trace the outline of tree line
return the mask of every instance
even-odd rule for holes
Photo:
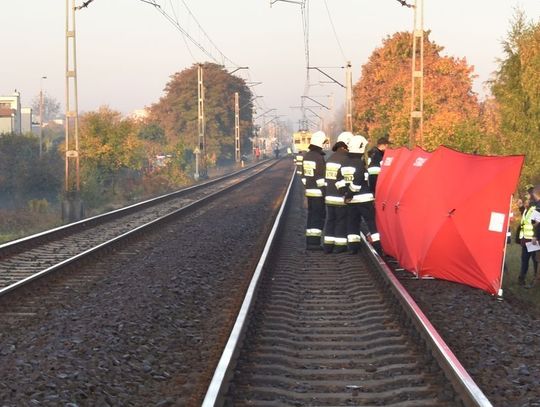
[[[503,44],[504,55],[489,85],[492,94],[483,101],[471,90],[475,72],[465,59],[443,55],[444,48],[430,39],[426,31],[424,49],[424,134],[422,147],[430,151],[443,144],[465,152],[484,154],[527,154],[521,184],[540,182],[540,146],[537,142],[540,134],[540,24],[527,21],[523,13],[518,11],[511,22],[511,28]],[[198,141],[198,101],[197,64],[171,75],[160,100],[148,108],[148,117],[143,120],[123,117],[121,113],[105,106],[95,111],[82,114],[80,118],[80,143],[82,194],[87,207],[98,207],[110,202],[135,199],[158,193],[188,183],[194,172],[194,151]],[[362,69],[361,76],[354,87],[354,129],[372,140],[386,134],[398,145],[407,145],[409,138],[412,42],[410,33],[399,32],[386,38],[380,47],[376,48]],[[0,135],[0,196],[12,200],[61,196],[63,181],[63,141],[58,129],[51,129],[56,135],[41,158],[37,156],[38,147],[36,137]],[[241,144],[244,154],[251,149],[250,138],[252,134],[252,92],[243,80],[227,72],[221,65],[204,63],[207,164],[211,166],[234,162],[234,92],[240,95]],[[52,109],[59,107],[51,102]]]
[[[472,89],[474,70],[465,59],[442,55],[443,47],[430,40],[428,30],[424,39],[424,129],[422,147],[430,152],[442,144],[467,153],[507,155],[514,154],[526,154],[526,161],[522,172],[521,185],[540,182],[540,76],[540,24],[528,21],[522,11],[517,10],[507,37],[503,43],[503,56],[493,77],[488,83],[492,94],[481,102]],[[374,50],[368,61],[362,68],[361,77],[354,87],[354,129],[374,140],[383,135],[390,136],[397,146],[409,144],[412,43],[410,33],[400,32],[386,38],[381,46]]]

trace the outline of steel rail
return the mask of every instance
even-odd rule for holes
[[[401,309],[413,324],[416,330],[424,340],[429,350],[451,384],[453,389],[466,407],[492,407],[491,403],[467,372],[420,308],[394,275],[384,261],[368,242],[363,238],[369,259],[391,290],[392,294],[399,304]],[[277,231],[281,225],[284,211],[288,204],[291,188],[294,178],[294,173],[285,197],[247,291],[235,323],[206,393],[202,406],[207,407],[219,406],[223,404],[229,382],[234,373],[235,363],[241,347],[249,321],[248,317],[254,305],[263,268],[267,262],[269,253],[274,241]]]
[[[155,205],[181,196],[194,191],[217,183],[258,167],[268,162],[267,159],[256,164],[228,174],[172,192],[149,199],[121,208],[64,225],[5,243],[0,245],[0,259],[16,250],[24,250],[24,247],[34,244],[38,244],[43,241],[49,241],[57,237],[63,237],[82,228],[88,228],[94,225],[103,223],[110,219],[118,218]]]
[[[234,367],[234,361],[238,354],[249,321],[248,317],[253,307],[262,273],[275,239],[277,232],[281,225],[284,211],[289,201],[289,196],[294,181],[295,173],[293,171],[284,199],[274,223],[261,256],[251,280],[235,323],[221,357],[216,368],[212,379],[202,404],[202,407],[209,407],[219,405],[221,401]]]
[[[185,214],[205,204],[209,203],[219,196],[236,188],[253,179],[275,165],[279,161],[275,161],[267,167],[251,176],[240,181],[225,188],[210,194],[185,206],[137,227],[131,230],[106,241],[60,262],[41,271],[0,289],[0,298],[11,292],[36,280],[76,262],[86,258],[90,255],[98,252],[115,244],[134,236],[138,233],[145,231],[172,218],[181,214]],[[221,180],[231,178],[228,176],[218,178]],[[233,173],[237,175],[245,170],[243,170]],[[218,182],[218,179],[211,181],[211,183]],[[254,169],[253,165],[250,169]]]
[[[367,248],[368,256],[386,282],[390,287],[394,296],[400,303],[402,308],[410,320],[415,326],[417,330],[424,339],[427,345],[456,392],[460,397],[465,406],[470,407],[492,407],[491,403],[482,391],[474,381],[429,320],[414,300],[399,281],[384,261],[363,236],[364,242]]]

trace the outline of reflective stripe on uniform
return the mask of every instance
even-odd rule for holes
[[[345,180],[343,179],[344,180],[337,181],[335,184],[336,188],[339,189],[340,189],[346,186],[347,184]]]
[[[314,177],[315,173],[316,163],[315,161],[305,160],[303,162],[303,167],[304,175],[307,177]]]
[[[355,185],[354,183],[350,183],[349,185],[349,189],[353,192],[357,192],[361,190],[361,185]]]
[[[347,244],[347,239],[345,238],[341,238],[337,237],[336,239],[335,237],[335,245],[338,246],[346,246]]]
[[[335,238],[330,236],[325,236],[324,239],[324,244],[330,244],[328,245],[334,244],[335,240]]]
[[[326,185],[325,179],[323,178],[316,180],[316,184],[318,187],[322,187]]]
[[[330,163],[326,163],[326,169],[325,178],[329,180],[335,180],[337,177],[338,172],[341,165],[340,163],[328,162]]]
[[[352,180],[356,171],[356,168],[354,167],[341,167],[341,172],[344,177],[347,181],[347,178],[349,181]]]
[[[369,167],[368,169],[368,173],[371,175],[378,175],[380,173],[381,169],[380,167],[375,167]]]
[[[351,200],[350,203],[358,203],[369,202],[374,200],[374,197],[372,193],[364,193],[366,194],[362,194],[354,195]]]
[[[305,194],[306,197],[322,197],[323,195],[321,190],[319,189],[306,189]]]
[[[344,197],[338,196],[329,196],[328,194],[325,198],[325,204],[330,205],[343,205],[345,204],[344,199]]]
[[[320,237],[322,234],[322,230],[318,229],[313,229],[313,228],[311,229],[306,229],[306,236],[315,237]]]
[[[371,237],[372,242],[376,242],[380,240],[380,234],[378,233],[374,233],[370,235]]]
[[[307,179],[303,178],[301,180],[304,186],[306,185],[306,180]],[[300,173],[301,175],[301,172]]]
[[[347,235],[347,241],[350,243],[360,242],[361,240],[360,235],[356,234],[351,234]]]

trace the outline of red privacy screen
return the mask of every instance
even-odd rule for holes
[[[429,276],[461,283],[481,289],[496,295],[501,287],[501,271],[509,219],[510,199],[516,187],[524,158],[520,156],[497,157],[466,154],[444,147],[440,147],[431,154],[419,148],[410,151],[406,149],[388,150],[385,154],[376,193],[377,225],[381,234],[381,242],[386,253],[396,258],[402,267],[421,276]],[[390,165],[385,165],[387,157],[392,157]]]

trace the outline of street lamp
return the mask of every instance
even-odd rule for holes
[[[42,76],[40,80],[40,92],[39,113],[40,117],[39,138],[39,157],[41,158],[42,154],[43,134],[43,118],[44,114],[43,101],[43,80],[48,78],[46,76]]]

